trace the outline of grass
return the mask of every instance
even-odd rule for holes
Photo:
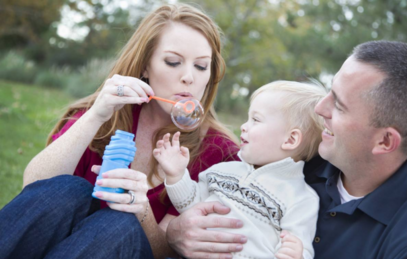
[[[0,81],[0,209],[16,196],[20,192],[22,188],[23,171],[30,160],[45,147],[46,138],[58,119],[62,114],[65,108],[73,99],[65,93],[61,91],[30,85],[19,84],[5,81]]]

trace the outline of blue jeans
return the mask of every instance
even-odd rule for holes
[[[0,258],[143,258],[153,258],[151,248],[146,236],[137,218],[132,214],[115,211],[108,208],[99,210],[99,201],[92,198],[91,194],[94,187],[87,180],[74,176],[62,175],[51,179],[38,181],[29,185],[16,197],[0,211]]]

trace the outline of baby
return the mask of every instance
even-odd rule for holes
[[[303,172],[304,161],[311,159],[317,152],[323,128],[323,121],[314,111],[314,107],[326,94],[326,90],[322,87],[310,84],[286,81],[277,81],[263,86],[255,91],[252,96],[248,116],[248,121],[241,126],[241,148],[239,152],[240,161],[219,163],[199,174],[199,183],[191,180],[187,167],[189,160],[189,150],[179,144],[179,132],[175,133],[170,143],[170,134],[164,135],[163,139],[158,141],[153,153],[166,175],[165,184],[169,196],[176,209],[181,213],[201,201],[218,201],[232,209],[225,217],[241,219],[245,225],[239,229],[216,229],[216,230],[242,234],[248,237],[248,241],[241,252],[233,254],[234,258],[305,258],[313,258],[314,254],[312,243],[315,233],[318,213],[319,199],[314,190],[305,183]]]

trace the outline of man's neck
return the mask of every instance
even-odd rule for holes
[[[365,196],[372,192],[382,184],[394,174],[405,161],[405,160],[390,161],[388,160],[375,163],[372,163],[368,166],[363,167],[359,166],[354,168],[348,168],[342,171],[341,177],[344,187],[350,195],[358,197]]]

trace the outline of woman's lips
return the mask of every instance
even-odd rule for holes
[[[178,93],[174,95],[178,97],[184,97],[182,98],[189,97],[193,97],[191,93],[185,92],[180,92],[182,93]]]

